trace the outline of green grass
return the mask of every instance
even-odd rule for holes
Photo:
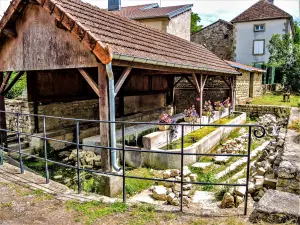
[[[220,127],[207,126],[190,133],[184,136],[184,148],[188,147],[199,141],[206,136],[214,131]],[[163,147],[162,149],[165,150],[180,149],[181,147],[181,138]],[[226,124],[235,118],[233,117],[229,117],[231,118],[226,117],[224,118],[222,118],[214,122],[213,124],[219,124],[221,125]]]
[[[293,124],[289,125],[289,129],[296,130],[294,131],[300,132],[300,119],[292,121],[292,123]]]
[[[261,97],[253,99],[252,104],[257,105],[274,105],[285,106],[296,107],[300,107],[300,96],[295,95],[291,95],[290,98],[290,102],[283,102],[283,97],[282,93],[278,92],[275,92],[271,94],[267,94]]]
[[[111,204],[104,204],[103,202],[99,201],[83,202],[83,203],[71,201],[67,201],[67,209],[71,209],[75,210],[78,214],[76,219],[79,223],[82,219],[84,223],[89,224],[93,224],[96,220],[101,218],[105,216],[117,213],[122,213],[126,211],[128,207],[125,203],[120,202],[116,202]]]
[[[131,178],[127,178],[126,181],[126,191],[127,195],[132,196],[143,191],[144,190],[148,188],[154,184],[154,181],[148,180],[137,179]],[[131,176],[143,177],[147,178],[151,178],[155,177],[153,175],[148,168],[138,168],[127,172],[126,175]]]

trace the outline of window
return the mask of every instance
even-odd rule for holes
[[[254,40],[253,43],[253,54],[256,55],[261,55],[265,54],[265,40]]]
[[[259,24],[261,25],[254,25],[254,32],[261,32],[265,31],[265,25],[263,24]]]

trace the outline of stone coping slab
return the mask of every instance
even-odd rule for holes
[[[260,200],[255,208],[253,212],[250,216],[250,221],[254,222],[258,222],[262,220],[266,222],[273,223],[282,223],[293,220],[298,225],[300,221],[300,196],[293,194],[269,189]]]

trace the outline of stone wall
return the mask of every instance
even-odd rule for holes
[[[187,11],[171,19],[168,24],[166,30],[166,32],[189,41],[191,40],[191,11]]]
[[[246,71],[239,71],[242,72],[242,76],[237,76],[236,81],[236,96],[237,104],[239,104],[243,103],[249,98],[250,84],[250,72]]]
[[[24,114],[33,114],[33,104],[21,99],[5,99],[5,110],[8,112],[14,112],[14,113],[18,112]],[[19,119],[20,125],[20,130],[21,132],[32,133],[34,129],[34,120],[32,116],[20,116],[20,121]],[[17,131],[17,118],[16,114],[6,113],[6,119],[7,129],[10,130]]]
[[[263,95],[263,90],[262,77],[262,73],[253,73],[253,85],[251,88],[250,76],[250,72],[248,71],[240,70],[238,71],[242,73],[242,76],[237,76],[236,83],[236,98],[237,104],[240,104],[245,103],[246,100],[250,98],[254,98],[259,97]]]
[[[186,109],[192,106],[197,104],[196,98],[199,98],[199,95],[191,84],[184,79],[178,83],[175,89],[175,97],[176,113],[180,113],[184,111],[184,109]],[[218,101],[223,101],[228,97],[230,96],[230,91],[226,83],[218,76],[210,76],[207,80],[205,86],[205,88],[213,88],[212,90],[206,89],[204,89],[203,96],[203,102],[209,100],[213,101],[211,102]]]
[[[38,115],[46,115],[59,117],[63,117],[81,119],[99,119],[98,114],[99,116],[99,109],[98,98],[93,100],[84,100],[71,102],[61,103],[55,103],[44,105],[40,105],[38,108]],[[71,120],[66,120],[46,118],[46,124],[47,130],[61,129],[70,126],[75,126],[75,121]],[[42,131],[43,127],[43,120],[39,118],[39,130]]]
[[[260,105],[242,104],[238,104],[240,105],[236,105],[236,111],[245,112],[246,112],[248,116],[261,116],[267,114],[271,114],[276,116],[277,117],[287,117],[290,115],[291,109],[290,107],[266,105]]]
[[[277,185],[276,189],[281,191],[288,192],[300,195],[300,156],[299,158],[300,150],[300,134],[295,131],[288,130],[285,140],[285,144],[283,149],[279,152],[278,156],[275,161],[275,174],[278,176],[277,181]]]
[[[233,25],[230,23],[226,21],[222,20],[218,20],[218,21],[206,27],[200,31],[192,35],[191,40],[192,41],[203,45],[209,49],[211,51],[218,56],[223,59],[230,60],[232,60],[233,50]]]

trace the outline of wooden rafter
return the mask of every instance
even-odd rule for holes
[[[224,76],[221,76],[221,77],[226,84],[227,84],[229,88],[232,88],[231,83],[231,78],[229,78],[229,83]]]
[[[189,77],[186,76],[185,78],[192,86],[196,86],[194,84]]]
[[[83,77],[88,83],[90,86],[94,91],[97,95],[99,98],[100,96],[99,90],[97,86],[97,85],[90,75],[85,71],[82,69],[78,69],[78,70]]]
[[[10,38],[16,38],[17,37],[17,33],[13,30],[8,28],[4,28],[6,29],[2,29],[4,30],[2,31],[4,35],[5,35]]]
[[[4,91],[9,80],[12,74],[12,72],[8,72],[3,80],[3,81],[0,88],[0,94],[3,95],[3,91]]]
[[[178,84],[184,77],[182,76],[180,79],[175,82],[174,87],[175,88]]]
[[[117,95],[123,85],[130,73],[132,69],[132,67],[127,67],[124,71],[123,73],[117,82],[115,86],[115,96]]]
[[[3,96],[4,95],[9,91],[11,90],[11,89],[14,85],[20,78],[24,73],[25,72],[18,72],[14,78],[7,86],[3,91],[4,92],[0,92]]]
[[[192,73],[193,81],[194,81],[194,85],[196,89],[197,93],[200,93],[200,88],[199,83],[197,79],[197,77],[195,73]]]

